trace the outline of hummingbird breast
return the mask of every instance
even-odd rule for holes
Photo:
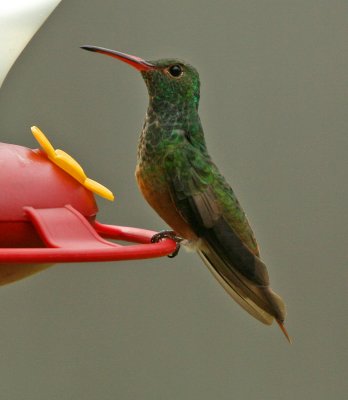
[[[170,192],[165,184],[163,184],[163,180],[157,175],[149,175],[145,173],[141,166],[143,164],[138,164],[135,173],[139,189],[147,202],[157,213],[177,234],[186,239],[192,241],[196,241],[197,237],[188,223],[183,218],[172,199]]]
[[[180,154],[186,153],[185,144],[185,131],[180,123],[175,123],[175,121],[183,122],[182,118],[173,117],[174,113],[172,113],[170,119],[166,118],[160,118],[151,110],[146,116],[144,126],[138,142],[136,177],[139,189],[149,204],[168,225],[178,234],[182,237],[189,240],[196,240],[197,237],[187,222],[184,220],[173,199],[168,185],[169,177],[177,172],[180,162]],[[173,160],[173,154],[177,155]]]

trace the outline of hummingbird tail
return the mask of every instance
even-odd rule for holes
[[[290,344],[292,344],[292,340],[287,331],[285,327],[283,322],[278,320],[276,320],[281,330],[286,338]]]
[[[281,297],[271,290],[269,286],[259,286],[253,283],[248,279],[243,276],[232,266],[228,264],[206,243],[203,249],[199,250],[198,253],[214,276],[232,298],[252,316],[264,324],[271,325],[275,318],[280,327],[289,341],[289,336],[286,331],[283,323],[285,316],[285,306]]]

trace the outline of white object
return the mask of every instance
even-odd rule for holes
[[[0,0],[0,88],[8,72],[22,51],[36,32],[55,8],[61,0]]]

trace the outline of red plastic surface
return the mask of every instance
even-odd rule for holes
[[[93,194],[68,174],[49,160],[44,152],[10,144],[0,143],[0,185],[1,189],[0,204],[0,264],[14,265],[26,264],[37,265],[64,262],[105,261],[159,257],[167,255],[175,250],[175,243],[171,240],[165,240],[155,244],[150,243],[151,238],[155,232],[133,228],[104,225],[95,221],[97,206]],[[123,246],[106,240],[106,238],[137,243],[139,244]]]
[[[0,202],[0,246],[1,244],[1,236],[5,235],[6,231],[1,231],[1,223],[6,222],[26,222],[27,220],[23,207],[30,206],[37,208],[48,208],[63,207],[67,204],[70,204],[82,214],[86,217],[94,218],[97,212],[97,207],[93,193],[86,189],[77,181],[53,163],[47,158],[46,154],[39,150],[34,150],[12,144],[0,143],[0,187],[1,191]],[[24,227],[18,227],[19,231]]]
[[[157,232],[135,228],[106,225],[96,222],[92,225],[81,213],[71,206],[57,208],[39,209],[25,206],[24,211],[38,233],[46,247],[32,248],[0,248],[0,263],[13,264],[31,263],[40,264],[50,264],[66,262],[103,261],[116,261],[120,260],[149,258],[165,256],[173,252],[177,246],[173,240],[166,239],[158,243],[151,243],[151,237]],[[124,246],[106,240],[105,238],[138,243],[131,246]]]

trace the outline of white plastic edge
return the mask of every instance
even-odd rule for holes
[[[26,46],[33,36],[59,3],[61,0],[0,0],[0,88],[10,69],[22,51]]]

